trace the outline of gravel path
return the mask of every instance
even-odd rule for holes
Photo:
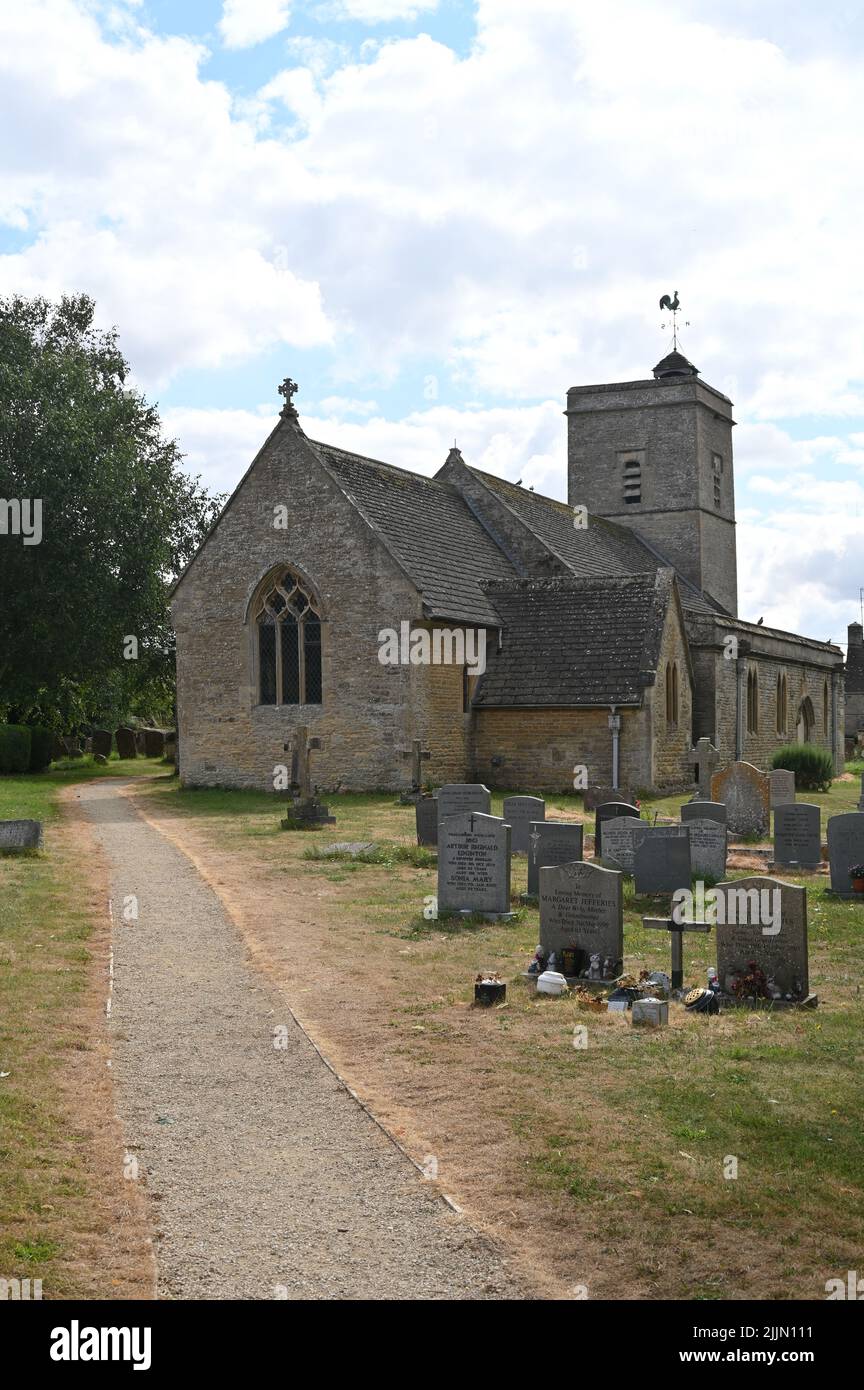
[[[282,995],[251,966],[241,939],[218,898],[189,860],[137,814],[117,785],[107,781],[82,785],[78,799],[108,857],[112,883],[114,970],[111,1016],[116,1097],[128,1148],[137,1158],[153,1207],[159,1297],[189,1299],[502,1299],[522,1296],[498,1251],[445,1205],[332,1074],[288,1011]],[[124,921],[124,905],[131,894],[137,898],[138,920]]]

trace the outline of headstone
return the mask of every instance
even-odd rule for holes
[[[103,754],[97,753],[92,756],[95,764],[102,765],[107,765],[109,759]]]
[[[768,833],[770,810],[770,784],[768,776],[747,762],[735,762],[728,765],[713,776],[711,786],[713,801],[723,801],[727,809],[727,828],[732,836],[764,836]]]
[[[434,796],[419,797],[415,804],[417,841],[419,846],[434,847],[438,845],[438,815],[437,800]]]
[[[474,811],[438,819],[438,912],[475,912],[496,916],[510,914],[510,828],[503,819]]]
[[[532,823],[529,837],[528,876],[527,892],[529,896],[537,897],[539,893],[539,873],[541,868],[582,860],[583,854],[583,825],[576,822],[543,821]]]
[[[137,755],[137,749],[134,731],[125,727],[121,727],[116,730],[115,736],[118,754],[121,759],[134,759]]]
[[[65,737],[62,740],[66,758],[76,759],[84,756],[79,737],[76,735]]]
[[[601,786],[597,784],[587,786],[583,794],[584,808],[586,812],[593,812],[602,804],[620,801],[631,805],[633,798],[628,790]]]
[[[564,962],[565,953],[575,969],[563,973],[584,976],[593,980],[609,982],[620,976],[623,960],[623,878],[620,873],[589,862],[578,862],[540,868],[540,944],[547,956],[554,952],[560,969]]]
[[[329,815],[329,807],[321,802],[315,794],[311,777],[310,753],[321,750],[322,742],[319,737],[308,738],[308,726],[297,726],[290,748],[292,754],[290,781],[293,804],[290,815],[282,821],[282,828],[312,830],[320,828],[327,824],[335,824],[335,817]],[[286,752],[290,745],[283,745]]]
[[[636,845],[641,837],[641,832],[649,829],[649,822],[633,816],[622,816],[610,819],[604,824],[603,839],[603,859],[604,864],[633,876]]]
[[[727,808],[723,803],[715,802],[707,801],[693,801],[682,805],[680,811],[682,823],[688,823],[693,820],[712,819],[725,827],[727,823]]]
[[[698,740],[695,748],[690,751],[689,760],[694,769],[694,780],[698,788],[693,800],[711,800],[711,782],[713,774],[719,760],[719,750],[711,744],[710,739],[703,737]]]
[[[102,730],[94,730],[92,737],[92,749],[94,756],[103,755],[107,760],[110,756],[112,747],[112,735],[110,731]]]
[[[803,803],[779,804],[774,811],[774,862],[779,866],[813,868],[818,867],[822,860],[821,837],[821,813],[818,805]]]
[[[806,889],[764,876],[755,876],[719,884],[713,891],[717,904],[717,970],[721,988],[728,994],[741,998],[758,997],[793,1002],[803,1002],[809,995]]]
[[[852,812],[831,817],[828,821],[827,831],[831,884],[831,890],[840,895],[861,900],[863,896],[854,892],[849,875],[850,866],[864,864],[864,812]]]
[[[688,819],[685,823],[689,834],[691,871],[692,875],[696,880],[718,882],[726,877],[727,833],[725,825],[712,818],[703,819]],[[698,802],[693,805],[706,805]]]
[[[17,820],[0,821],[0,851],[12,851],[24,849],[38,849],[42,847],[43,841],[43,830],[42,823],[34,820],[23,819]]]
[[[163,758],[165,749],[165,736],[162,730],[151,728],[147,728],[143,730],[145,756],[149,758]]]
[[[794,803],[796,798],[795,779],[795,773],[784,769],[772,769],[769,774],[770,784],[770,796],[771,808]]]
[[[691,864],[688,825],[678,825],[665,827],[648,827],[637,841],[634,858],[635,890],[637,894],[672,893],[681,888],[689,888],[691,883]]]
[[[454,783],[443,786],[438,790],[437,799],[439,826],[442,820],[449,817],[466,814],[473,812],[487,815],[491,814],[491,792],[482,784]]]
[[[595,834],[594,853],[597,858],[602,857],[602,827],[604,822],[619,816],[640,817],[638,808],[625,802],[607,802],[597,806],[595,817]]]
[[[511,827],[511,852],[528,854],[530,847],[529,839],[531,823],[545,821],[545,801],[539,797],[515,795],[504,799],[503,806],[503,818]]]
[[[862,773],[861,780],[860,796],[857,805],[859,811],[864,812],[864,773]]]
[[[402,793],[400,799],[403,804],[410,804],[418,799],[421,794],[422,780],[422,762],[431,759],[431,751],[422,747],[422,740],[416,739],[412,741],[411,749],[400,749],[403,756],[410,756],[412,760],[411,779],[411,790]]]

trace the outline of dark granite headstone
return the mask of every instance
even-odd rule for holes
[[[680,812],[682,824],[694,820],[712,819],[725,826],[727,825],[727,808],[723,803],[704,800],[706,801],[695,801],[683,804]]]
[[[821,814],[819,805],[793,802],[777,804],[774,813],[774,862],[779,865],[789,867],[797,866],[813,868],[818,867],[822,860],[821,839]]]
[[[510,913],[510,882],[511,878],[510,827],[503,819],[475,812],[439,818],[438,830],[438,912],[475,912],[493,915]]]
[[[137,757],[137,748],[135,734],[133,730],[125,727],[120,727],[115,731],[115,736],[118,754],[121,759],[133,759]]]
[[[529,840],[527,893],[536,898],[539,893],[539,872],[542,867],[551,867],[570,862],[582,860],[583,852],[583,827],[581,823],[573,822],[544,821],[532,823]]]
[[[102,730],[94,730],[92,737],[92,751],[94,755],[103,755],[107,760],[110,756],[112,747],[112,735],[110,731]]]
[[[41,848],[43,843],[43,830],[42,823],[34,820],[22,819],[14,820],[0,821],[0,851],[11,851]]]
[[[438,817],[437,798],[430,796],[420,796],[415,803],[417,842],[419,846],[434,847],[438,845]]]
[[[530,848],[529,841],[531,823],[545,821],[545,801],[539,797],[515,795],[504,799],[503,806],[503,818],[511,827],[511,852],[528,854]]]
[[[760,971],[767,980],[767,998],[787,999],[791,1002],[802,1002],[809,994],[806,889],[765,876],[756,876],[718,884],[713,891],[717,905],[717,968],[721,988],[729,994],[740,994],[740,982]]]
[[[162,730],[153,728],[145,728],[143,732],[145,756],[149,758],[163,758],[165,749],[165,735]]]
[[[853,891],[849,873],[850,866],[864,864],[864,812],[853,812],[834,816],[829,819],[827,828],[828,848],[832,890],[838,894],[864,902],[864,896]]]
[[[638,808],[625,802],[607,802],[597,806],[595,817],[595,836],[594,853],[597,858],[602,857],[602,828],[603,822],[619,816],[640,817]]]
[[[444,818],[473,812],[489,815],[491,811],[491,792],[482,784],[456,783],[443,786],[437,791],[437,801],[439,825]]]
[[[611,981],[621,973],[623,954],[623,877],[620,873],[589,862],[580,862],[540,868],[540,944],[546,954],[555,953],[559,970],[564,964],[564,952],[573,952],[573,971],[563,969],[562,973],[581,975],[590,971],[592,955],[599,958],[599,975],[596,962],[592,979]]]
[[[637,894],[673,893],[680,888],[689,888],[691,883],[691,865],[688,826],[679,824],[674,826],[648,827],[638,840],[635,851],[634,862],[635,890]]]
[[[644,831],[649,830],[649,823],[645,820],[631,816],[612,817],[605,822],[603,832],[603,861],[608,867],[618,869],[628,875],[633,875],[636,846]]]

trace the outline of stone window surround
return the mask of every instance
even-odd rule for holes
[[[243,624],[247,631],[247,667],[249,675],[250,708],[255,713],[269,711],[291,712],[292,717],[305,710],[314,715],[323,708],[325,654],[328,619],[318,588],[304,571],[295,564],[284,561],[270,566],[254,585],[247,600]],[[258,621],[265,596],[286,572],[290,574],[298,586],[304,590],[319,621],[321,637],[321,662],[322,698],[319,703],[275,704],[263,704],[260,700],[260,674]]]

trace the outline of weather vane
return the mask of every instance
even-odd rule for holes
[[[659,304],[660,310],[668,310],[672,316],[673,340],[673,351],[677,351],[678,347],[677,326],[677,314],[680,307],[680,303],[677,289],[672,296],[665,294],[660,298]],[[661,329],[665,330],[667,326],[665,322],[661,324]],[[689,321],[685,321],[685,326],[689,326]]]

